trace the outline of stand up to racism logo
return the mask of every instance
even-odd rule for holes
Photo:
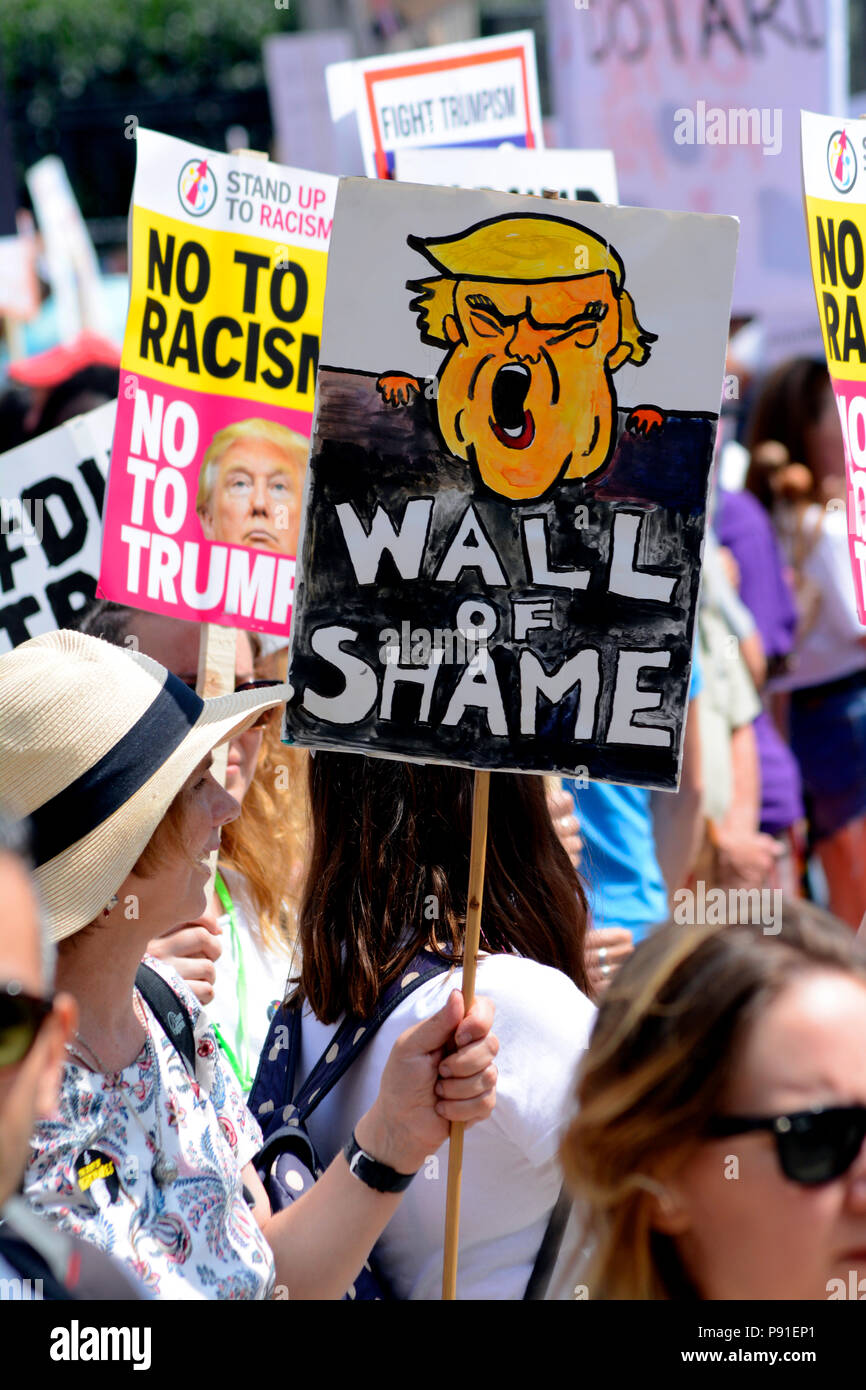
[[[208,163],[206,158],[199,159],[193,158],[185,162],[181,169],[178,184],[178,194],[182,207],[190,216],[201,217],[205,215],[214,207],[217,196],[217,186],[214,174]]]
[[[848,193],[854,185],[856,179],[857,167],[856,155],[851,140],[846,131],[842,129],[836,131],[832,134],[828,143],[827,155],[829,176],[834,186],[840,193]]]

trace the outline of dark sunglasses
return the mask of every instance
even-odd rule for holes
[[[280,685],[280,680],[255,680],[235,684],[235,693],[256,689],[263,689]],[[280,714],[280,706],[278,705],[261,713],[249,728],[254,729],[266,728],[274,716]]]
[[[53,1001],[32,996],[22,991],[19,983],[12,981],[6,984],[0,984],[0,1068],[16,1065],[24,1059],[32,1046],[46,1018],[53,1011]]]
[[[860,1152],[866,1133],[866,1106],[833,1107],[766,1118],[723,1116],[711,1121],[709,1132],[712,1137],[726,1137],[762,1130],[770,1131],[775,1138],[780,1165],[785,1175],[793,1181],[803,1185],[817,1185],[833,1180],[848,1171]]]
[[[280,680],[268,679],[257,680],[235,683],[234,693],[239,693],[250,690],[269,688],[281,684]],[[279,713],[279,704],[270,709],[261,712],[249,729],[256,729],[265,728],[275,714]],[[196,686],[196,680],[190,679],[183,682],[195,692]]]

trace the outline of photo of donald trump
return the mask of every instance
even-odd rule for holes
[[[250,419],[225,427],[214,435],[202,461],[197,496],[197,513],[206,539],[278,552],[294,557],[296,553],[309,440],[284,426],[266,419]]]

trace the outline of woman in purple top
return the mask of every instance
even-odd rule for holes
[[[746,485],[769,514],[785,554],[795,588],[799,619],[792,664],[774,682],[774,690],[789,694],[789,742],[800,767],[809,816],[810,837],[827,879],[830,910],[856,929],[866,908],[866,632],[859,620],[848,554],[844,447],[832,387],[825,362],[803,358],[780,364],[765,382],[755,406],[750,435],[752,457]]]
[[[731,552],[739,570],[739,595],[756,620],[771,676],[793,650],[797,624],[797,612],[794,597],[784,573],[784,563],[769,515],[750,491],[730,492],[719,490],[714,530],[721,544]],[[754,725],[761,771],[761,830],[782,840],[795,857],[781,862],[793,868],[798,856],[804,812],[799,766],[766,709],[758,717]],[[797,892],[796,875],[793,882],[781,884],[789,891]]]

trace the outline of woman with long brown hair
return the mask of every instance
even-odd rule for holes
[[[404,977],[419,952],[431,952],[453,966],[402,999],[366,1049],[306,1122],[323,1162],[338,1152],[348,1118],[376,1088],[391,1044],[399,1032],[431,1011],[460,983],[468,888],[473,775],[466,769],[319,752],[310,764],[311,859],[299,917],[301,968],[297,999],[303,1004],[299,1086],[328,1047],[338,1021],[346,1015],[368,1020],[387,985]],[[487,855],[477,988],[496,1003],[499,1052],[498,1106],[493,1124],[466,1137],[457,1297],[521,1299],[561,1186],[556,1157],[560,1115],[593,1015],[584,961],[586,902],[579,880],[551,824],[542,777],[494,772],[491,782]],[[399,1298],[438,1298],[441,1288],[446,1172],[432,1159],[376,1249],[378,1267]]]
[[[807,903],[788,901],[778,933],[767,935],[753,927],[666,927],[646,940],[618,972],[605,996],[577,1082],[577,1109],[561,1147],[568,1185],[586,1212],[590,1266],[576,1274],[591,1299],[827,1299],[866,1275],[866,950],[842,924]]]

